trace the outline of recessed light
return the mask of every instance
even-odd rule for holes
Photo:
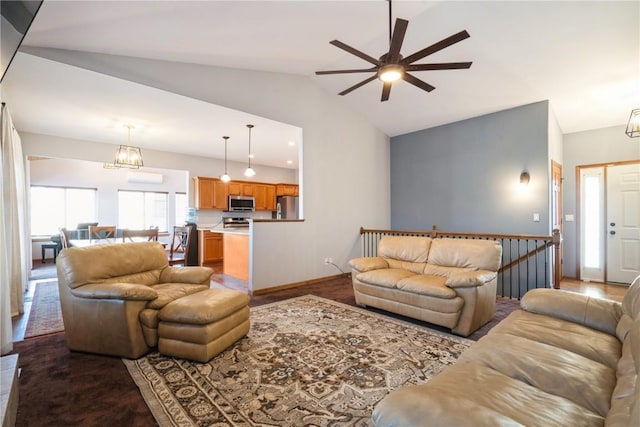
[[[290,146],[295,146],[295,141],[289,141],[288,144]]]
[[[294,162],[291,160],[287,160],[287,164],[291,164]]]

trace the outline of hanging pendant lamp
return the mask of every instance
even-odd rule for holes
[[[256,173],[252,167],[251,166],[251,160],[252,156],[251,149],[251,131],[254,126],[255,125],[249,124],[246,125],[249,130],[249,140],[248,167],[243,174],[247,177],[252,177],[256,175]]]
[[[116,153],[115,158],[113,163],[115,167],[121,167],[134,169],[138,169],[143,166],[143,162],[141,153],[141,149],[138,147],[131,146],[130,139],[130,133],[133,126],[128,124],[123,126],[128,127],[128,136],[127,145],[120,145]]]
[[[227,182],[231,181],[231,178],[228,174],[227,169],[227,141],[229,138],[229,136],[223,136],[224,141],[225,145],[225,169],[224,174],[220,177],[220,181]]]

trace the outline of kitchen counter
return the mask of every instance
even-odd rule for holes
[[[198,231],[208,231],[216,233],[230,234],[234,234],[249,235],[249,227],[239,227],[225,228],[221,226],[212,227],[202,226],[198,225]]]

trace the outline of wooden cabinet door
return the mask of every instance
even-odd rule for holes
[[[262,184],[255,184],[254,187],[255,206],[255,210],[266,210],[266,186]]]
[[[214,209],[214,186],[215,180],[206,178],[199,178],[194,178],[194,183],[195,189],[194,193],[196,209]]]
[[[294,184],[285,184],[281,183],[276,185],[276,195],[279,196],[298,196],[298,185]]]
[[[213,209],[226,210],[228,209],[228,203],[229,189],[228,184],[223,182],[219,180],[214,180],[214,192]]]
[[[265,210],[270,211],[275,211],[276,209],[276,187],[273,185],[265,185],[266,189],[265,193],[266,193],[265,199],[266,197],[265,204]]]
[[[223,238],[222,233],[218,233],[207,231],[199,231],[199,242],[200,246],[199,249],[200,255],[199,264],[202,265],[213,262],[219,261],[223,259]]]
[[[247,196],[254,196],[254,184],[252,183],[243,183],[242,186],[242,195]]]
[[[228,185],[229,195],[234,195],[239,196],[244,194],[242,192],[243,186],[240,182],[229,182]]]

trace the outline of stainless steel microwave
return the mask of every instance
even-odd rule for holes
[[[255,211],[255,198],[248,196],[229,196],[228,205],[228,211],[233,212],[251,212]]]

